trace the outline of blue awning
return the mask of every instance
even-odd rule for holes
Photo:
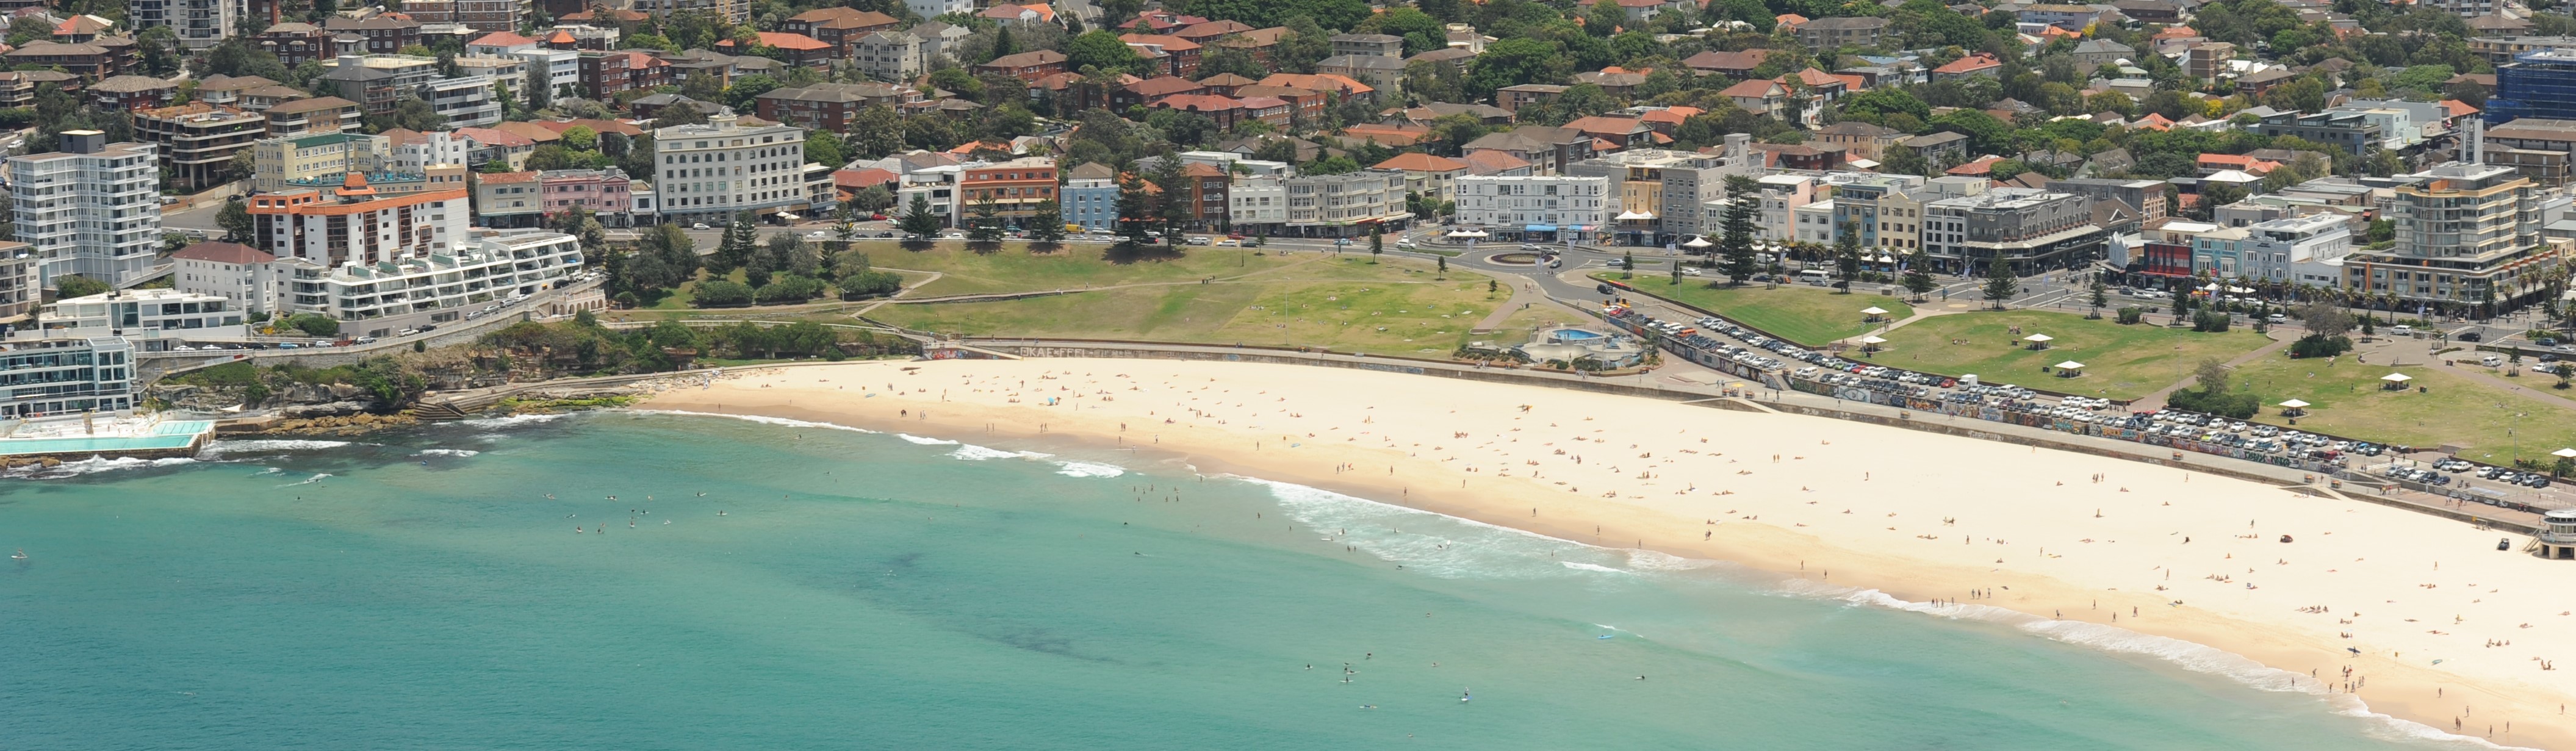
[[[1557,231],[1557,227],[1553,225],[1534,224],[1524,226],[1525,231],[1540,232],[1552,232]]]

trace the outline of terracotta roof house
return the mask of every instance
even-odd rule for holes
[[[494,57],[505,56],[518,51],[538,48],[541,44],[539,40],[506,31],[496,31],[471,40],[466,45],[466,51],[473,55]]]
[[[1626,148],[1653,144],[1653,129],[1639,118],[1604,116],[1589,116],[1569,122],[1563,126],[1609,142],[1618,148]]]
[[[1817,139],[1825,143],[1844,147],[1852,157],[1883,161],[1886,149],[1906,136],[1905,132],[1859,121],[1842,121],[1814,130]]]
[[[1933,81],[1957,80],[1971,76],[1997,77],[2002,64],[1996,57],[1983,53],[1976,53],[1958,59],[1933,69],[1931,73]]]
[[[1710,51],[1700,53],[1683,61],[1683,65],[1701,73],[1742,77],[1749,76],[1772,53],[1767,48],[1732,52]]]
[[[867,34],[898,29],[900,22],[892,16],[874,11],[864,11],[846,7],[834,6],[807,11],[791,17],[781,24],[781,31],[801,34],[833,46],[837,57],[846,57],[852,54],[852,43]]]
[[[1363,142],[1373,142],[1379,145],[1397,148],[1410,147],[1430,135],[1429,129],[1415,126],[1380,124],[1364,124],[1344,127],[1341,137],[1344,142],[1356,145]]]
[[[784,32],[757,32],[759,44],[777,49],[792,64],[809,67],[828,67],[838,49],[836,46],[801,34]],[[740,55],[750,54],[748,50],[741,50],[733,39],[723,39],[713,45],[716,51],[723,54]]]
[[[997,3],[976,14],[980,17],[1003,22],[1034,23],[1054,23],[1055,11],[1047,4],[1031,4],[1023,5],[1004,3]]]
[[[177,83],[149,76],[129,75],[118,75],[91,85],[84,91],[84,98],[101,107],[111,109],[133,110],[166,106],[177,93]]]
[[[1375,89],[1368,85],[1344,76],[1328,74],[1301,74],[1279,73],[1266,77],[1261,81],[1261,85],[1311,89],[1319,91],[1338,91],[1344,96],[1374,95]]]
[[[1779,115],[1779,110],[1786,106],[1787,88],[1776,81],[1757,79],[1740,82],[1719,92],[1734,101],[1740,108],[1757,115]]]
[[[1485,150],[1467,152],[1460,160],[1468,166],[1468,174],[1478,176],[1521,176],[1530,174],[1532,164],[1528,161],[1499,150]]]
[[[1238,123],[1247,118],[1244,106],[1240,101],[1227,97],[1205,94],[1180,94],[1162,97],[1149,104],[1149,108],[1173,110],[1201,114],[1215,121],[1219,130],[1230,130]]]

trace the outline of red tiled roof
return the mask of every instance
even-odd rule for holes
[[[1958,59],[1934,69],[1934,73],[1945,73],[1950,74],[1970,72],[1987,68],[2000,66],[2000,62],[1994,57],[1982,53],[1978,53]]]
[[[1415,172],[1448,172],[1465,170],[1469,167],[1467,163],[1454,159],[1416,152],[1401,154],[1374,165],[1373,169],[1400,170]]]
[[[849,190],[858,190],[877,185],[893,183],[900,177],[894,173],[885,169],[870,168],[857,170],[837,170],[832,174],[836,187]]]
[[[187,260],[201,260],[221,263],[236,264],[266,263],[275,260],[273,255],[246,245],[228,242],[211,241],[191,244],[171,254],[171,258]]]

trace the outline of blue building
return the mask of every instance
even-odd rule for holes
[[[2487,100],[2483,118],[2487,125],[2499,125],[2521,118],[2576,119],[2576,49],[2553,48],[2522,53],[2515,56],[2514,61],[2497,68],[2498,90]]]
[[[1096,233],[1113,233],[1116,229],[1118,184],[1115,170],[1107,164],[1092,162],[1075,167],[1068,175],[1068,180],[1060,191],[1062,213],[1066,222]]]

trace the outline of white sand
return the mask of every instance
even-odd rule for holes
[[[2343,688],[2347,666],[2372,710],[2436,727],[2520,747],[2576,747],[2576,667],[2546,672],[2542,663],[2576,656],[2576,596],[2566,584],[2576,562],[2552,561],[2493,549],[2503,533],[2364,502],[2307,497],[2261,484],[2114,459],[1818,418],[1730,411],[1577,391],[1306,366],[1120,359],[1038,359],[1018,361],[877,362],[732,374],[709,389],[675,388],[649,400],[647,408],[768,415],[988,443],[1039,434],[1180,452],[1200,467],[1311,485],[1589,543],[1729,561],[1920,601],[1954,599],[2204,643]]]

